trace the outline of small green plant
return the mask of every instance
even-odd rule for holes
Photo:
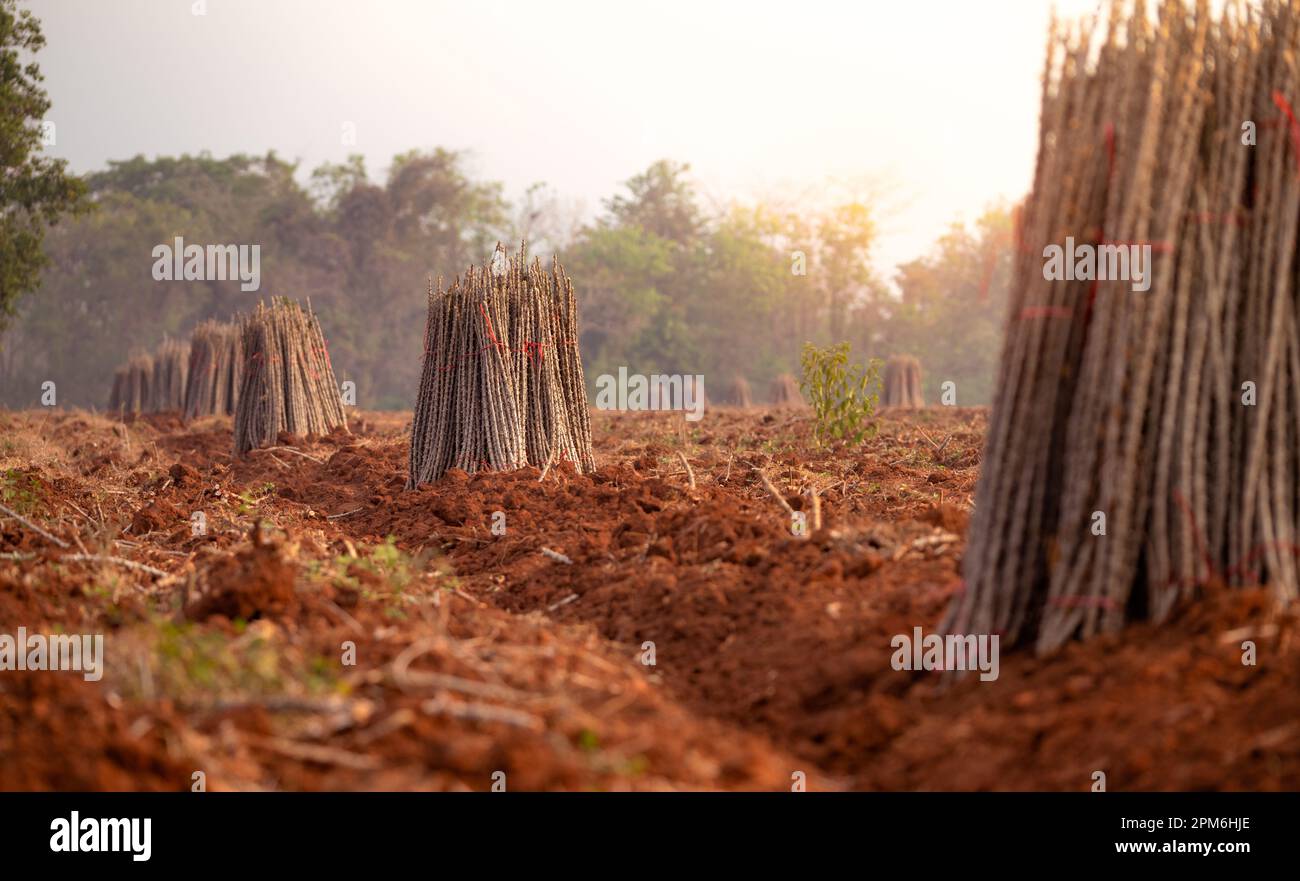
[[[592,753],[599,751],[600,747],[600,742],[598,734],[593,730],[589,728],[584,728],[578,733],[577,740],[577,745],[583,752]]]
[[[872,418],[879,397],[881,361],[872,358],[865,367],[849,363],[850,345],[845,342],[823,348],[806,342],[801,354],[802,379],[800,384],[802,393],[812,406],[816,417],[816,434],[819,442],[840,440],[855,444],[874,434],[876,426]]]
[[[372,546],[362,555],[340,555],[328,561],[310,561],[305,570],[310,581],[326,580],[336,587],[350,590],[369,600],[381,600],[389,604],[384,613],[391,618],[406,617],[399,605],[418,601],[432,590],[455,587],[455,579],[448,573],[433,565],[434,552],[425,549],[411,557],[397,547],[393,536],[388,535],[382,543]]]
[[[40,509],[43,499],[43,486],[35,476],[26,474],[17,469],[11,469],[0,473],[0,502],[21,514],[27,516],[34,514]]]
[[[264,483],[260,488],[250,488],[236,495],[240,502],[238,510],[241,515],[253,514],[260,504],[272,495],[276,490],[275,483]]]
[[[314,658],[287,652],[280,641],[255,630],[255,624],[235,621],[235,638],[191,623],[160,620],[152,639],[152,654],[140,660],[149,666],[151,679],[164,694],[191,698],[201,694],[226,696],[239,695],[284,694],[287,688],[299,685],[313,693],[339,692],[341,688],[337,675]]]

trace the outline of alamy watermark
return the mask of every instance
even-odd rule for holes
[[[703,375],[655,375],[629,374],[626,366],[619,366],[617,378],[610,374],[601,374],[596,380],[596,408],[602,410],[658,410],[662,411],[683,410],[687,421],[698,421],[702,418],[705,404]]]
[[[243,292],[260,290],[260,245],[185,245],[183,237],[177,236],[172,244],[158,244],[151,252],[155,259],[151,276],[158,281],[213,281],[240,280]]]
[[[999,677],[999,635],[949,634],[945,636],[933,633],[923,635],[922,627],[914,627],[912,635],[898,634],[891,639],[891,647],[897,649],[891,658],[892,669],[902,671],[964,671],[979,670],[981,681],[993,681]]]
[[[16,635],[0,633],[0,671],[82,671],[85,681],[99,681],[103,676],[104,638],[103,634],[28,634],[26,627],[18,627]]]
[[[151,818],[107,818],[81,817],[78,811],[72,811],[69,818],[55,818],[50,824],[51,831],[50,848],[51,852],[131,852],[133,861],[141,862],[148,861],[151,856]]]
[[[1111,243],[1098,245],[1076,244],[1073,237],[1067,237],[1065,245],[1050,244],[1044,248],[1043,279],[1050,281],[1132,281],[1134,292],[1145,292],[1151,288],[1150,272],[1152,248],[1150,244],[1129,244]]]

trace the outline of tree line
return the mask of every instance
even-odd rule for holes
[[[931,402],[943,380],[957,383],[958,404],[989,404],[1005,313],[1012,233],[1009,211],[997,206],[970,224],[954,224],[924,257],[898,267],[890,285],[870,267],[880,219],[869,201],[852,199],[793,206],[748,202],[708,207],[683,164],[663,159],[628,179],[590,222],[574,224],[554,190],[538,184],[512,204],[499,182],[474,179],[461,152],[437,149],[399,154],[381,179],[372,175],[359,155],[300,176],[298,165],[274,155],[186,156],[119,160],[83,178],[90,210],[66,218],[44,235],[46,262],[38,288],[17,300],[16,316],[0,336],[0,403],[13,408],[36,405],[44,382],[55,381],[60,405],[103,406],[113,369],[137,350],[150,350],[165,338],[185,339],[204,318],[226,319],[270,296],[309,298],[323,326],[338,379],[355,381],[359,407],[410,408],[419,382],[428,278],[450,280],[471,263],[484,263],[499,240],[515,247],[525,238],[544,263],[555,251],[575,282],[581,323],[580,340],[588,382],[623,365],[635,373],[702,374],[715,394],[736,374],[746,377],[760,397],[779,373],[797,373],[803,343],[849,342],[855,361],[907,352],[921,359]],[[153,250],[180,237],[188,244],[260,245],[260,291],[241,291],[239,280],[156,281]]]

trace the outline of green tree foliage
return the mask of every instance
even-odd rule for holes
[[[953,225],[926,256],[899,267],[896,280],[901,296],[890,317],[888,354],[909,353],[920,357],[927,400],[938,400],[942,381],[955,381],[961,404],[991,404],[1006,314],[1014,250],[1012,214],[1002,206],[988,211],[971,226]]]
[[[877,228],[869,206],[850,201],[821,212],[803,214],[762,205],[730,205],[714,216],[703,214],[686,165],[660,160],[626,182],[622,191],[606,202],[606,214],[580,235],[567,254],[567,262],[579,286],[584,329],[582,343],[590,379],[624,365],[638,373],[700,373],[718,378],[741,374],[762,387],[797,364],[805,341],[820,344],[849,340],[865,350],[878,343],[888,291],[871,270],[869,259]],[[797,251],[805,256],[807,273],[796,273],[793,258]]]
[[[721,215],[695,253],[694,277],[698,280],[699,294],[688,299],[690,321],[698,329],[699,349],[708,356],[701,370],[722,380],[737,372],[764,387],[776,375],[790,371],[798,356],[798,346],[808,335],[809,327],[800,328],[803,316],[816,312],[813,304],[804,301],[809,288],[799,283],[805,280],[792,274],[788,250],[781,244],[787,220],[764,207],[736,207]]]
[[[858,203],[848,203],[834,208],[823,217],[816,219],[816,233],[811,243],[817,272],[812,276],[823,297],[828,335],[831,340],[844,340],[849,336],[851,315],[856,312],[859,323],[869,323],[872,318],[879,319],[884,289],[870,268],[870,258],[877,234],[874,219],[868,206]]]
[[[614,195],[606,204],[609,215],[608,222],[614,226],[636,227],[663,239],[685,246],[692,244],[703,228],[695,193],[687,178],[690,165],[659,159],[644,172],[634,176],[625,183],[627,193]]]
[[[166,336],[183,339],[198,322],[209,317],[224,319],[270,296],[310,297],[324,327],[338,378],[356,381],[360,404],[376,408],[410,406],[419,377],[428,277],[453,274],[491,250],[507,221],[499,184],[474,182],[465,174],[459,154],[437,150],[399,156],[383,185],[372,182],[359,158],[317,170],[307,188],[298,183],[297,166],[272,154],[217,159],[207,155],[122,160],[87,178],[92,198],[101,210],[51,231],[46,246],[54,265],[40,295],[25,304],[21,320],[8,335],[0,364],[0,401],[11,406],[29,406],[37,399],[41,380],[54,378],[59,384],[61,402],[101,406],[107,394],[106,378],[134,347],[152,348]],[[238,281],[154,281],[152,249],[179,236],[188,244],[255,244],[261,247],[261,289],[243,292]]]
[[[488,258],[495,243],[527,235],[557,249],[578,290],[582,350],[589,382],[624,365],[636,373],[704,374],[708,386],[740,373],[758,389],[799,365],[804,346],[846,343],[864,360],[904,351],[921,359],[933,400],[943,379],[956,380],[962,404],[987,403],[991,392],[1011,261],[1007,212],[994,210],[971,229],[955,226],[928,255],[899,269],[896,294],[871,271],[869,256],[877,235],[872,206],[850,199],[816,211],[736,204],[705,212],[685,165],[661,160],[628,180],[594,221],[574,231],[557,196],[542,184],[529,189],[517,206],[506,203],[500,184],[472,179],[460,153],[436,149],[399,155],[382,179],[373,176],[359,155],[306,173],[274,154],[217,158],[207,155],[121,160],[87,179],[92,199],[100,210],[59,225],[45,237],[51,264],[39,296],[28,297],[0,347],[0,404],[31,407],[39,398],[41,381],[55,379],[63,404],[103,405],[111,372],[135,348],[153,348],[164,336],[183,337],[205,317],[225,318],[272,295],[309,296],[325,330],[337,377],[357,382],[358,404],[368,408],[410,408],[418,386],[428,277],[447,279]],[[188,244],[260,244],[262,285],[258,292],[241,291],[238,281],[154,282],[152,249],[181,235]],[[807,272],[796,272],[796,253],[802,254]]]
[[[20,296],[36,288],[47,260],[42,248],[46,228],[55,224],[61,215],[81,209],[85,188],[81,181],[67,174],[65,161],[42,156],[43,120],[51,105],[41,84],[43,77],[37,64],[29,59],[46,44],[38,21],[29,11],[17,9],[15,0],[0,0],[0,333],[8,325]]]
[[[849,343],[839,343],[822,349],[810,343],[804,346],[801,356],[801,391],[813,409],[816,419],[816,434],[820,442],[841,441],[856,444],[875,432],[876,426],[872,419],[879,397],[881,360],[871,359],[866,366],[849,362],[850,348]]]

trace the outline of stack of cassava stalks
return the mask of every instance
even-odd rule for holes
[[[779,408],[800,408],[806,406],[799,388],[799,382],[790,373],[784,373],[775,377],[769,385],[769,402],[771,406]]]
[[[165,339],[153,355],[137,354],[124,366],[115,371],[108,410],[119,413],[178,412],[188,419],[215,414],[231,415],[238,392],[241,365],[239,331],[234,325],[208,321],[196,328],[189,344]]]
[[[748,408],[753,406],[753,402],[751,388],[746,378],[742,375],[736,374],[731,379],[724,398],[728,404],[740,408]]]
[[[1024,206],[1008,326],[965,563],[965,583],[944,625],[951,632],[1003,634],[1004,641],[1028,640],[1047,651],[1072,638],[1116,630],[1128,619],[1162,620],[1179,600],[1210,584],[1267,583],[1281,601],[1296,599],[1300,580],[1300,304],[1297,274],[1297,221],[1300,216],[1300,72],[1300,10],[1289,4],[1269,0],[1249,7],[1231,1],[1217,17],[1205,3],[1162,2],[1155,19],[1113,4],[1107,20],[1075,29],[1052,29],[1043,94],[1039,151],[1033,188]],[[1148,279],[1047,280],[1048,245],[1063,246],[1069,236],[1078,244],[1151,247]]]
[[[249,314],[238,317],[244,363],[234,421],[235,454],[240,457],[253,449],[273,445],[282,431],[298,436],[323,435],[338,427],[347,428],[341,398],[319,323],[308,303],[305,309],[294,301],[277,297],[269,306],[260,304]]]
[[[905,355],[898,355],[887,359],[885,366],[881,404],[886,407],[911,408],[924,408],[921,365],[916,357]]]
[[[237,403],[242,374],[242,349],[240,329],[236,325],[209,320],[198,325],[192,334],[184,410],[184,418],[190,420],[211,415],[233,415]]]
[[[154,373],[153,359],[147,354],[142,353],[131,357],[127,364],[115,371],[109,404],[109,410],[120,415],[151,412],[153,399],[151,390]]]
[[[154,412],[180,412],[184,408],[189,357],[189,348],[188,344],[169,339],[162,342],[153,357],[153,376],[150,385],[150,409]]]
[[[576,303],[571,282],[556,259],[547,272],[536,259],[529,263],[524,249],[509,258],[499,245],[490,266],[471,267],[446,290],[430,285],[422,377],[414,414],[409,461],[409,487],[438,480],[449,468],[501,471],[532,465],[544,470],[565,461],[582,474],[595,468],[584,376],[578,346]]]

